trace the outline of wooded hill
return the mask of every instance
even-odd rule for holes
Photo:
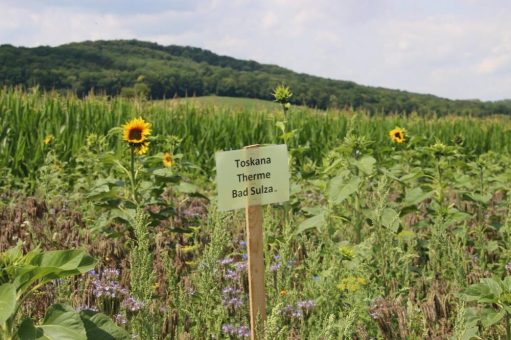
[[[117,40],[113,41],[89,41],[52,47],[43,46],[34,48],[15,47],[11,45],[0,45],[0,85],[31,87],[37,85],[45,89],[70,90],[82,97],[90,92],[129,96],[142,95],[152,99],[212,95],[255,98],[272,100],[271,92],[278,83],[289,85],[293,92],[292,103],[325,109],[330,107],[364,109],[372,113],[410,113],[415,111],[422,114],[434,113],[441,115],[453,113],[478,115],[495,114],[511,114],[511,101],[483,102],[476,100],[450,100],[434,96],[376,87],[362,86],[350,81],[328,79],[294,72],[281,67],[222,56],[200,48],[175,46],[163,46],[153,43],[134,40]]]

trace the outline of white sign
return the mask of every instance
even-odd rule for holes
[[[224,211],[242,208],[253,205],[261,205],[282,202],[289,200],[289,178],[287,145],[271,145],[270,146],[250,147],[238,150],[215,153],[217,176],[218,204],[219,211]]]

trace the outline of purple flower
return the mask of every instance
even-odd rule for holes
[[[74,309],[78,312],[83,311],[81,310],[86,310],[91,311],[98,312],[98,309],[96,307],[92,306],[88,306],[88,305],[83,304],[78,306]]]
[[[223,325],[222,326],[222,332],[230,335],[234,335],[236,331],[236,327],[230,324],[225,324]]]
[[[120,314],[116,314],[115,316],[114,314],[114,319],[117,324],[123,325],[127,323],[127,319],[124,315]]]
[[[299,318],[303,317],[303,311],[295,306],[291,305],[286,305],[282,310],[282,314],[288,317],[295,318]]]
[[[122,304],[128,311],[133,312],[137,311],[143,308],[145,304],[143,301],[140,301],[131,296],[130,296],[124,300]]]
[[[243,253],[242,256],[243,261],[247,261],[248,259],[248,254],[247,253]]]
[[[103,270],[101,277],[106,280],[115,280],[119,278],[120,274],[120,273],[119,269],[115,268],[107,268]]]
[[[247,246],[247,245],[246,241],[242,240],[239,242],[239,243],[241,247],[246,248]]]
[[[250,337],[251,334],[249,326],[243,325],[237,329],[237,335],[240,337]]]
[[[237,272],[241,272],[246,270],[248,266],[249,265],[245,262],[238,262],[234,264],[235,269]]]
[[[224,296],[228,296],[237,295],[241,293],[241,290],[237,288],[230,286],[223,289],[222,293]]]
[[[231,307],[234,309],[236,309],[240,307],[244,304],[242,299],[239,297],[234,297],[227,300],[224,300],[224,306],[229,307],[227,308]]]
[[[306,312],[308,312],[313,309],[316,305],[316,304],[314,300],[303,300],[297,302],[297,307],[300,308]]]
[[[270,272],[275,272],[279,269],[281,268],[282,264],[281,260],[280,262],[280,256],[275,254],[274,259],[277,262],[275,262],[270,265]]]
[[[271,265],[270,266],[270,272],[274,272],[278,271],[279,268],[280,270],[281,264],[280,262],[276,263],[275,263]]]
[[[239,278],[239,274],[235,271],[229,269],[225,275],[225,278],[232,280],[238,280]]]
[[[244,325],[237,327],[231,324],[225,324],[223,325],[222,326],[222,332],[229,335],[241,337],[250,337],[250,329],[248,326]]]
[[[241,296],[242,291],[240,289],[233,287],[227,287],[223,289],[222,293],[222,297],[223,305],[229,308],[231,308],[236,309],[240,307],[244,304],[243,300]]]
[[[227,266],[233,263],[234,261],[234,259],[229,257],[228,257],[221,259],[219,262],[219,264],[223,266]]]
[[[93,275],[92,286],[92,292],[94,296],[98,298],[100,297],[119,298],[128,295],[128,290],[120,285],[119,281],[116,281],[120,275],[119,269],[105,269],[100,275],[96,274]]]

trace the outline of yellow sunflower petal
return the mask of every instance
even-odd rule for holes
[[[403,143],[405,139],[405,130],[401,128],[397,127],[395,128],[389,132],[389,136],[392,141],[399,144]]]
[[[170,153],[166,152],[165,152],[163,156],[163,163],[165,167],[171,167],[173,163],[172,157],[171,157]]]
[[[130,121],[123,126],[123,136],[124,140],[131,144],[137,144],[144,143],[151,132],[151,124],[147,122],[142,118],[135,118]]]

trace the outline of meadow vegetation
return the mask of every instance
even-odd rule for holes
[[[290,201],[264,207],[265,276],[268,318],[263,332],[266,339],[430,339],[511,338],[511,194],[510,148],[511,144],[511,120],[507,116],[475,117],[402,115],[376,116],[359,111],[313,110],[281,104],[262,108],[200,104],[189,101],[151,101],[92,95],[84,99],[52,92],[0,89],[0,268],[0,337],[30,339],[71,333],[76,338],[203,339],[241,339],[249,335],[248,297],[244,211],[219,212],[216,208],[214,153],[254,144],[288,144],[291,188]]]

